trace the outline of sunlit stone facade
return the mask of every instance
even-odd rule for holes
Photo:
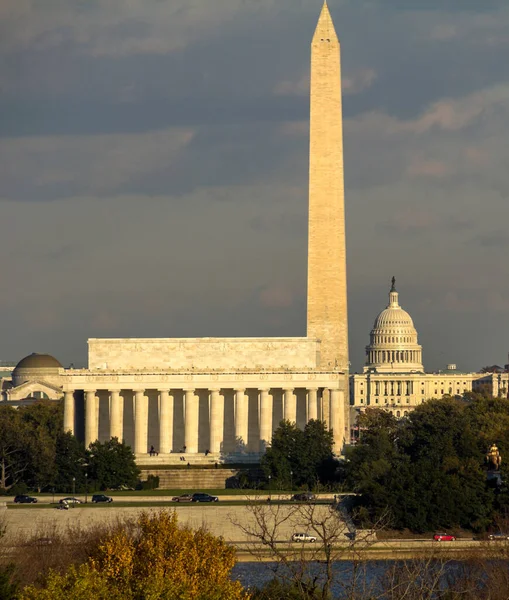
[[[312,43],[309,196],[308,324],[306,338],[102,339],[89,339],[88,369],[60,369],[58,375],[60,387],[64,394],[64,427],[88,443],[113,437],[126,440],[141,459],[152,448],[169,459],[175,454],[185,451],[186,459],[204,454],[212,460],[233,457],[237,460],[256,458],[264,451],[280,421],[286,419],[302,427],[311,419],[323,419],[332,430],[336,452],[340,453],[349,427],[347,307],[340,55],[339,44],[328,8],[324,2]]]

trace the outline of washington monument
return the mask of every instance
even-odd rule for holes
[[[312,42],[311,52],[309,203],[308,280],[307,337],[321,339],[320,368],[337,368],[347,374],[349,367],[348,348],[347,301],[344,193],[342,112],[340,45],[326,1],[322,9]]]

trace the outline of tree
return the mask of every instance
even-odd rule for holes
[[[8,406],[0,407],[0,487],[8,489],[21,482],[33,487],[40,488],[53,481],[55,474],[56,435],[62,430],[62,410],[60,404],[41,401],[28,406],[17,409]]]
[[[333,459],[333,441],[332,432],[328,430],[323,422],[316,420],[311,420],[306,425],[304,430],[300,430],[295,424],[288,421],[282,421],[273,435],[271,444],[262,459],[262,467],[267,476],[269,476],[280,489],[287,489],[294,485],[311,489],[317,485],[333,478],[337,464]]]
[[[90,445],[88,452],[88,473],[90,478],[96,482],[100,489],[110,489],[122,486],[133,487],[137,484],[140,472],[136,464],[134,455],[130,447],[123,443],[119,442],[117,438],[113,438],[103,443],[97,441]]]
[[[285,504],[280,502],[262,503],[254,501],[248,505],[249,517],[232,521],[248,539],[247,550],[259,560],[261,547],[275,580],[254,596],[262,600],[282,599],[293,600],[330,600],[333,586],[343,588],[341,598],[371,598],[370,594],[361,595],[360,588],[369,587],[371,583],[360,574],[367,561],[361,560],[362,554],[376,540],[375,527],[367,531],[357,531],[355,536],[351,534],[343,516],[340,505],[311,503],[299,504]],[[316,543],[291,543],[291,535],[297,531],[304,531],[316,538]],[[347,569],[352,577],[345,577],[345,573],[333,568],[341,561],[349,560]]]
[[[22,481],[30,465],[31,461],[29,454],[29,442],[28,429],[22,420],[19,411],[10,406],[0,406],[0,489],[7,490]]]
[[[85,485],[85,467],[88,457],[83,444],[76,439],[70,432],[66,432],[60,431],[56,440],[56,455],[55,457],[56,475],[53,483],[56,490],[60,492],[69,492],[73,481],[77,490],[83,489]]]
[[[156,514],[142,513],[135,523],[131,523],[112,532],[101,541],[93,551],[87,563],[79,567],[71,567],[65,574],[51,573],[43,588],[27,587],[20,595],[20,600],[86,600],[93,598],[108,600],[150,600],[154,599],[241,600],[250,598],[239,582],[230,580],[230,573],[235,563],[235,551],[222,540],[202,530],[192,530],[178,525],[176,512],[162,511]]]
[[[367,411],[360,420],[362,434],[360,443],[347,452],[347,481],[351,488],[359,493],[359,513],[365,521],[376,520],[388,508],[396,528],[409,528],[415,531],[428,531],[436,528],[460,526],[482,531],[492,519],[493,493],[487,487],[483,468],[484,454],[479,447],[479,435],[474,426],[469,403],[445,398],[428,402],[416,408],[406,420],[398,422],[390,415],[381,411]]]

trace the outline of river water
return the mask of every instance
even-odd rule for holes
[[[348,561],[335,562],[333,566],[334,582],[332,588],[333,599],[340,599],[347,596],[353,589],[357,589],[360,596],[370,597],[370,592],[381,589],[381,582],[391,565],[395,565],[394,561],[366,561],[359,563]],[[236,565],[232,572],[232,578],[239,581],[247,588],[262,587],[274,577],[275,571],[278,567],[277,563],[242,562]],[[309,574],[320,579],[324,569],[324,564],[312,563],[309,566]],[[299,565],[295,564],[289,569],[282,569],[279,565],[278,575],[291,580],[293,569],[298,569]]]

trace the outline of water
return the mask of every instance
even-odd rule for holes
[[[368,596],[369,592],[380,589],[380,583],[389,566],[396,563],[392,561],[365,561],[358,563],[350,561],[342,561],[333,563],[333,572],[334,582],[332,588],[333,598],[340,599],[355,587],[359,592],[363,592]],[[287,569],[276,563],[245,562],[247,563],[237,563],[232,572],[232,578],[241,582],[243,586],[247,588],[262,587],[275,577],[275,572],[284,578],[291,579],[292,573],[299,569],[300,564],[294,563]],[[308,572],[313,577],[318,577],[318,581],[323,581],[321,575],[324,571],[325,565],[318,563],[309,563]]]

